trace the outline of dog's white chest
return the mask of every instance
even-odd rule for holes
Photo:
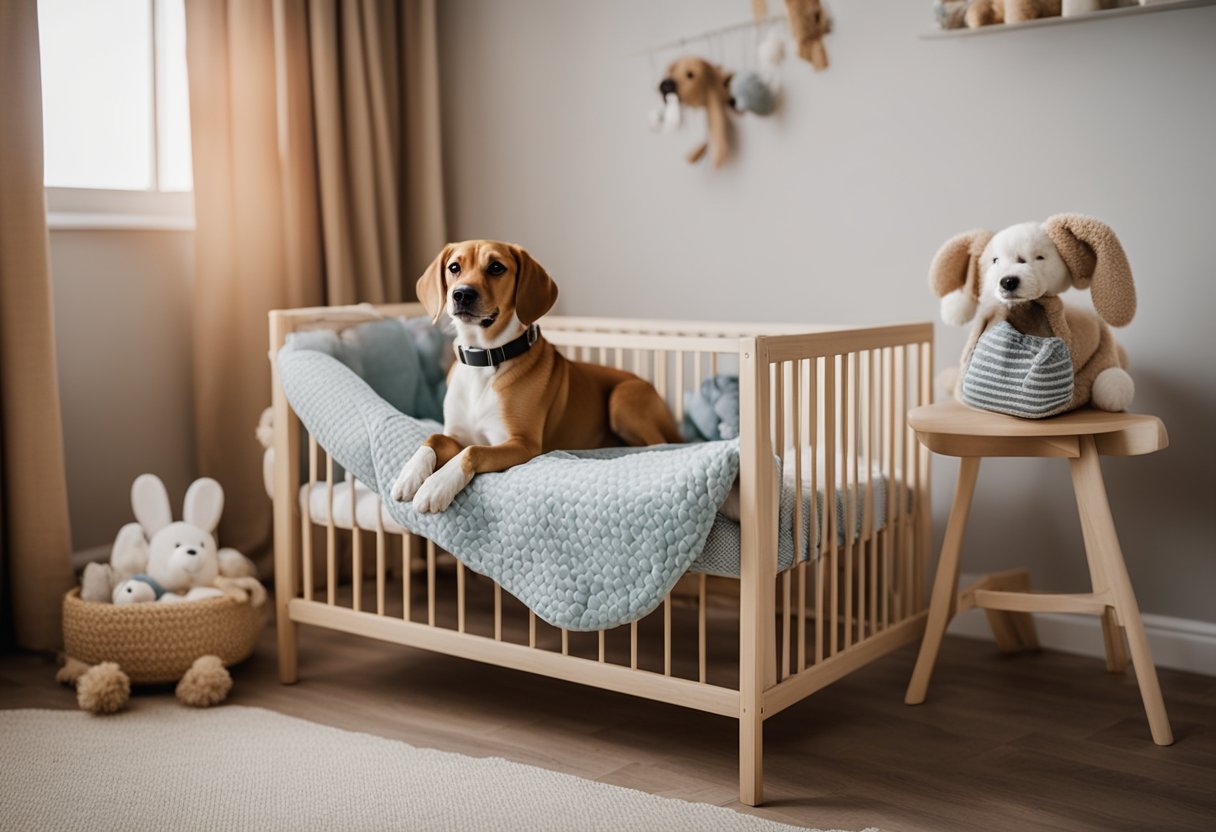
[[[508,437],[501,413],[501,403],[492,383],[494,376],[494,368],[472,367],[459,363],[453,370],[444,403],[445,433],[466,446],[471,444],[492,445],[504,442]]]

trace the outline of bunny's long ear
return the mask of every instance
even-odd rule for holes
[[[416,292],[419,300],[432,316],[434,324],[438,322],[445,306],[447,288],[445,266],[453,248],[453,244],[448,244],[441,251],[435,259],[421,275],[416,284]]]
[[[943,244],[934,257],[929,269],[929,283],[934,292],[941,298],[941,317],[945,323],[956,326],[965,325],[973,318],[978,307],[981,288],[980,271],[980,257],[994,234],[990,231],[979,229],[956,235]]]
[[[143,474],[136,478],[131,488],[131,498],[133,511],[143,530],[149,540],[159,531],[172,523],[172,514],[168,494],[162,481],[154,474]]]
[[[515,312],[521,323],[528,326],[548,312],[556,302],[558,295],[558,288],[545,269],[522,247],[512,246],[516,263],[517,273],[515,304]]]
[[[213,534],[217,527],[223,510],[224,496],[222,488],[216,480],[204,477],[197,480],[188,488],[185,496],[183,510],[183,520],[188,524]]]
[[[1044,229],[1055,245],[1070,272],[1073,286],[1080,289],[1090,288],[1092,301],[1096,310],[1103,319],[1113,326],[1124,326],[1132,320],[1136,309],[1136,295],[1131,269],[1121,244],[1111,227],[1097,220],[1080,214],[1058,214],[1047,219]]]

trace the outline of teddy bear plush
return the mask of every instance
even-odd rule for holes
[[[1021,223],[995,233],[979,229],[952,237],[937,251],[930,268],[930,285],[941,300],[941,317],[946,323],[960,326],[975,321],[956,376],[944,383],[964,404],[1030,418],[1046,417],[1090,404],[1107,412],[1126,410],[1135,395],[1125,353],[1115,340],[1109,326],[1123,326],[1131,321],[1137,305],[1133,278],[1124,250],[1111,228],[1095,219],[1076,214],[1059,214],[1040,222]],[[1059,296],[1069,288],[1088,289],[1096,312],[1065,305]]]
[[[967,26],[971,28],[1004,23],[1018,23],[1043,17],[1060,16],[1062,0],[975,0],[966,9],[964,16]]]

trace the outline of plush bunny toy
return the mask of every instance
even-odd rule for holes
[[[133,510],[138,522],[129,523],[120,530],[112,547],[110,565],[90,564],[82,580],[82,598],[95,601],[110,600],[117,604],[150,601],[174,602],[225,595],[224,579],[256,578],[256,566],[234,548],[218,549],[214,536],[223,508],[223,490],[216,480],[205,477],[194,482],[185,495],[182,521],[173,522],[168,494],[162,481],[153,474],[143,474],[134,481],[131,494]]]
[[[1127,359],[1108,326],[1124,326],[1132,320],[1137,303],[1131,270],[1119,240],[1108,225],[1078,214],[1059,214],[1044,221],[1015,225],[996,233],[977,229],[949,239],[934,256],[929,275],[931,287],[941,299],[941,316],[946,323],[960,326],[976,319],[962,358],[959,381],[952,392],[971,406],[1031,418],[1042,418],[1089,404],[1106,411],[1124,411],[1132,401],[1135,385],[1126,371]],[[1070,288],[1089,289],[1096,313],[1065,305],[1058,295]]]

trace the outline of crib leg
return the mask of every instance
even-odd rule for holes
[[[277,374],[277,365],[272,359],[272,403],[274,418],[274,442],[275,456],[273,493],[274,566],[275,570],[274,589],[279,679],[282,684],[295,684],[298,676],[297,624],[290,619],[288,604],[299,593],[297,560],[301,551],[301,536],[296,495],[300,484],[299,455],[301,426],[299,420],[291,410]],[[285,342],[288,327],[282,313],[272,312],[270,319],[270,355],[274,355]]]
[[[739,755],[740,801],[748,806],[759,806],[763,801],[763,717],[759,703],[749,703],[741,706],[739,738]]]

